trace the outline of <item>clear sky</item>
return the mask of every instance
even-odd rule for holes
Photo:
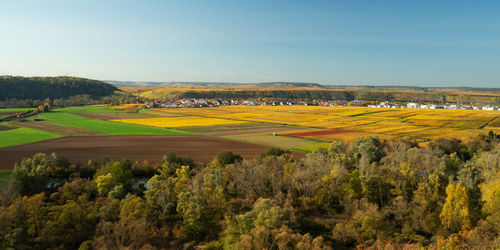
[[[316,82],[323,84],[360,84],[440,86],[467,86],[500,87],[500,1],[469,0],[367,1],[348,0],[344,1],[285,0],[281,1],[218,1],[214,0],[182,1],[32,0],[0,0],[0,74],[34,76],[70,75],[105,80],[158,81],[253,82],[274,81],[293,81]]]

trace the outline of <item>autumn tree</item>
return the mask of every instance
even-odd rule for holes
[[[449,184],[446,189],[446,193],[447,197],[440,214],[441,223],[448,229],[453,232],[457,232],[464,227],[468,227],[470,225],[469,210],[469,205],[468,196],[466,188],[459,184],[455,185],[453,184]]]

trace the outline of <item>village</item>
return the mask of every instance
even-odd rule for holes
[[[323,106],[340,107],[344,106],[359,107],[384,108],[397,108],[420,109],[453,109],[476,110],[499,111],[499,107],[489,105],[485,106],[466,104],[439,104],[408,102],[410,103],[387,102],[389,101],[380,102],[360,100],[347,101],[343,100],[333,101],[310,101],[300,100],[296,101],[270,100],[265,101],[248,99],[250,100],[238,99],[224,100],[220,99],[192,98],[190,99],[180,99],[165,101],[160,101],[158,100],[145,102],[145,108],[184,108],[207,107],[227,106],[236,105],[259,106],[292,106],[296,105],[305,106]]]

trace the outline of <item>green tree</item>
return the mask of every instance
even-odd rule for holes
[[[62,206],[54,206],[50,207],[50,219],[45,222],[45,226],[40,234],[40,239],[44,242],[46,242],[46,246],[61,246],[65,248],[75,248],[81,245],[82,242],[89,239],[93,235],[97,221],[97,210],[87,200],[86,196],[81,196],[77,201],[69,200]]]
[[[121,198],[125,196],[128,192],[132,191],[132,182],[133,178],[131,170],[132,163],[128,160],[124,160],[121,162],[110,162],[96,170],[94,177],[100,195],[105,196],[109,194],[114,198]]]
[[[289,214],[277,206],[273,205],[271,200],[267,199],[261,199],[256,201],[252,210],[244,214],[236,215],[234,218],[226,217],[227,228],[224,233],[224,243],[226,248],[231,248],[232,245],[239,241],[242,235],[249,234],[252,229],[258,227],[262,227],[269,230],[282,228],[281,227],[288,224]]]
[[[186,191],[179,193],[178,198],[177,211],[183,219],[183,231],[188,239],[214,239],[221,230],[223,217],[227,207],[226,193],[224,191],[223,183],[222,168],[216,165],[210,165],[201,172],[196,175]]]
[[[221,166],[226,166],[224,165],[232,164],[236,162],[238,162],[242,160],[242,158],[241,156],[230,151],[221,151],[217,156],[215,160],[215,162]]]

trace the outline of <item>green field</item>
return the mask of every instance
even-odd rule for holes
[[[37,108],[0,108],[0,112],[22,112],[30,110],[33,110]]]
[[[8,179],[12,172],[12,170],[0,170],[0,183],[5,180]]]
[[[45,140],[61,137],[61,135],[56,134],[43,131],[35,129],[21,127],[15,129],[4,131],[0,131],[0,147],[4,147],[25,144]]]
[[[79,106],[77,107],[70,107],[54,109],[53,111],[65,112],[74,113],[120,113],[124,111],[120,110],[113,109],[108,106]]]
[[[187,134],[187,132],[176,130],[159,128],[137,125],[106,121],[93,119],[61,111],[51,111],[51,112],[40,114],[31,118],[32,119],[39,118],[37,119],[42,119],[46,122],[65,126],[81,128],[100,132],[112,135],[164,135]]]

